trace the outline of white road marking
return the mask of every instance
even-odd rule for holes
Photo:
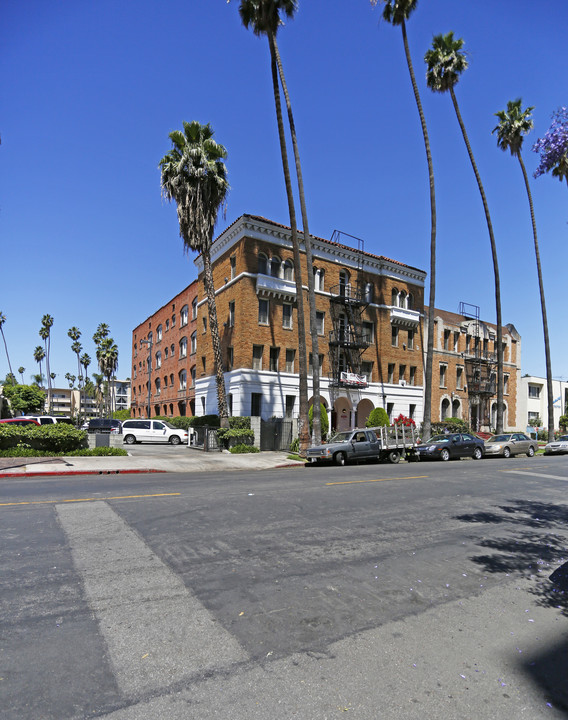
[[[75,505],[57,505],[56,510],[71,547],[74,564],[82,577],[87,597],[107,646],[117,682],[123,693],[129,694],[156,689],[175,683],[191,673],[248,659],[248,655],[233,636],[218,624],[202,604],[192,595],[181,581],[151,550],[129,526],[103,501]]]
[[[568,477],[559,476],[534,472],[517,470],[507,470],[502,472],[511,473],[525,475],[533,477],[555,479],[564,481],[568,481]]]

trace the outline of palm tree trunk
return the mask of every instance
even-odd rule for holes
[[[414,72],[408,42],[405,21],[401,25],[406,58],[421,124],[426,152],[429,177],[431,216],[430,263],[430,276],[428,310],[428,321],[426,365],[424,380],[424,410],[422,432],[422,440],[428,440],[431,434],[433,357],[434,349],[434,328],[436,277],[436,227],[437,223],[434,172],[426,121]]]
[[[204,284],[206,292],[208,305],[209,324],[211,335],[214,358],[218,405],[218,409],[220,420],[220,426],[223,428],[229,428],[228,414],[221,349],[218,326],[214,287],[211,264],[209,245],[202,251],[204,266]]]
[[[547,382],[548,412],[548,442],[554,441],[554,429],[553,386],[548,325],[544,290],[536,225],[532,195],[526,170],[520,151],[518,157],[522,172],[529,202],[534,242],[538,278],[542,312]]]
[[[13,374],[12,371],[9,355],[7,345],[4,334],[3,329],[0,328],[5,348],[6,355],[8,363],[9,369],[10,374]]]
[[[275,39],[272,33],[267,34],[269,43],[274,95],[281,154],[290,219],[295,266],[295,272],[298,337],[299,383],[299,416],[298,420],[299,442],[299,452],[301,456],[305,456],[309,441],[308,397],[306,339],[305,334],[305,322],[303,298],[303,288],[301,272],[301,259],[299,246],[294,201],[287,152],[278,78],[278,73],[276,56]],[[319,362],[319,358],[314,358],[314,362]]]
[[[47,399],[48,414],[52,415],[51,414],[51,407],[52,403],[51,398],[51,383],[50,368],[49,355],[48,338],[46,338],[44,342],[45,346],[46,358],[45,357],[48,390]]]
[[[309,313],[313,363],[312,364],[313,402],[313,428],[312,441],[314,445],[319,445],[321,441],[321,416],[319,350],[319,342],[316,317],[316,306],[311,242],[309,230],[302,171],[292,108],[276,38],[274,38],[274,49],[287,109],[296,168],[302,219],[308,281]]]
[[[484,190],[461,114],[459,108],[453,87],[450,87],[450,92],[457,118],[459,123],[481,196],[485,214],[490,240],[494,271],[497,333],[497,403],[496,434],[503,433],[503,413],[504,409],[503,394],[503,355],[500,280],[496,245],[488,206]]]

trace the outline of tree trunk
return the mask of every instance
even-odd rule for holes
[[[8,363],[9,369],[10,374],[13,374],[12,371],[9,355],[6,340],[5,341],[5,336],[2,329],[2,336],[5,348],[6,355]]]
[[[422,432],[422,440],[429,439],[431,435],[431,412],[434,340],[435,293],[436,287],[436,227],[437,223],[434,174],[433,164],[426,121],[416,80],[408,44],[405,21],[401,25],[405,52],[412,85],[419,114],[424,140],[429,176],[431,219],[430,252],[430,276],[428,310],[428,320],[426,366],[424,380],[424,410]]]
[[[292,108],[276,38],[274,38],[274,49],[287,109],[296,168],[302,219],[308,281],[309,314],[312,351],[313,419],[312,444],[317,445],[321,444],[321,416],[319,350],[319,341],[317,329],[316,307],[311,240],[309,230],[302,171]]]
[[[554,431],[553,384],[551,364],[550,347],[543,279],[542,274],[536,224],[533,204],[532,195],[526,170],[520,151],[518,157],[522,172],[529,202],[533,234],[538,277],[541,305],[543,325],[546,370],[547,384],[548,416],[548,442],[554,441]]]
[[[290,219],[295,267],[295,272],[298,338],[299,382],[299,416],[298,420],[299,440],[299,452],[301,456],[305,456],[309,441],[308,398],[307,367],[307,360],[303,295],[303,288],[301,272],[301,261],[293,194],[289,168],[279,86],[274,34],[268,33],[275,104],[281,153]]]
[[[498,435],[503,432],[503,413],[504,409],[503,394],[503,359],[502,326],[500,283],[496,245],[488,206],[484,190],[459,108],[453,87],[451,87],[450,92],[457,118],[459,123],[481,196],[485,214],[490,240],[494,271],[496,312],[497,340],[497,414],[495,431]]]
[[[215,374],[217,392],[218,410],[220,421],[220,427],[225,428],[229,428],[228,414],[221,348],[216,308],[215,295],[211,264],[210,249],[210,242],[202,253],[204,264],[204,283],[207,299],[210,331],[211,335],[215,366],[214,370]]]

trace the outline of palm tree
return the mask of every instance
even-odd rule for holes
[[[112,413],[112,407],[110,394],[111,388],[111,380],[113,375],[116,371],[118,364],[118,348],[111,337],[106,337],[101,342],[97,350],[97,358],[101,374],[107,379],[107,409],[110,418]]]
[[[80,358],[80,364],[84,369],[84,380],[83,384],[84,392],[84,402],[83,407],[85,418],[87,414],[86,408],[87,402],[87,392],[86,387],[88,379],[88,368],[91,363],[91,357],[87,353],[83,353]]]
[[[3,329],[3,325],[4,325],[6,321],[6,317],[0,310],[0,332],[2,335],[3,340],[10,373],[12,373],[12,370],[8,350],[6,341]]]
[[[229,428],[226,395],[211,262],[211,249],[214,231],[219,211],[225,204],[229,187],[225,162],[228,153],[224,147],[213,140],[214,131],[209,124],[203,125],[194,121],[183,123],[183,131],[174,131],[169,134],[173,149],[160,160],[162,194],[165,198],[176,203],[180,232],[185,252],[193,250],[202,254],[204,268],[204,284],[208,305],[209,325],[214,356],[218,407],[221,427]]]
[[[69,384],[69,388],[72,389],[74,385],[76,378],[76,376],[71,374],[67,372],[64,377],[65,377]]]
[[[102,403],[103,399],[104,375],[100,373],[93,373],[94,382],[93,385],[94,397],[95,395],[99,406],[99,416],[102,417],[103,413]]]
[[[307,359],[303,289],[301,270],[301,260],[296,217],[282,112],[278,74],[278,50],[276,40],[277,31],[282,23],[281,13],[290,18],[294,15],[297,8],[297,0],[241,0],[239,11],[245,29],[251,27],[256,36],[266,35],[270,50],[273,87],[281,154],[290,220],[295,269],[298,341],[299,379],[299,411],[298,426],[301,455],[305,455],[309,442]],[[313,377],[319,382],[319,354],[313,358],[313,366],[318,368],[318,375]],[[307,223],[304,219],[304,231],[307,232]],[[315,304],[314,307],[314,322],[311,329],[315,327]],[[308,266],[308,275],[311,275],[311,266]]]
[[[528,177],[522,156],[522,147],[524,136],[533,129],[533,122],[531,117],[532,107],[522,110],[522,99],[507,102],[507,110],[500,111],[494,114],[501,120],[492,132],[497,132],[497,144],[504,152],[509,150],[512,156],[518,159],[522,173],[528,198],[532,226],[542,313],[547,381],[548,411],[548,439],[550,443],[554,438],[553,380],[552,375],[549,337],[545,298],[534,208]]]
[[[50,333],[54,320],[48,313],[42,317],[42,325],[39,334],[44,341],[45,349],[46,369],[48,385],[48,412],[52,413],[52,381],[50,369]]]
[[[76,326],[72,326],[68,331],[68,337],[73,341],[71,347],[72,351],[76,354],[78,372],[77,376],[79,380],[79,417],[81,414],[81,368],[80,355],[83,349],[79,339],[82,333]]]
[[[43,380],[42,367],[41,363],[42,363],[45,357],[45,352],[44,348],[40,345],[35,347],[34,354],[34,360],[38,363],[39,367],[39,375],[41,379],[38,383],[40,385]]]
[[[484,189],[477,167],[456,97],[454,88],[458,81],[462,72],[469,66],[462,48],[464,43],[462,39],[454,39],[453,31],[445,35],[441,34],[433,38],[432,48],[426,52],[424,59],[427,65],[427,84],[432,91],[443,93],[449,91],[482,199],[490,240],[494,272],[496,312],[497,358],[497,407],[496,432],[500,434],[503,430],[503,353],[500,281],[496,246],[491,219]]]
[[[401,28],[405,54],[415,99],[420,119],[426,154],[429,177],[431,220],[430,243],[430,273],[426,364],[424,383],[424,415],[422,431],[422,439],[428,439],[431,435],[432,381],[434,345],[434,328],[436,277],[436,225],[437,221],[436,210],[434,172],[428,132],[425,117],[412,63],[408,42],[406,27],[406,22],[417,6],[417,0],[382,0],[384,7],[382,15],[383,19],[394,26],[399,25]],[[371,0],[371,5],[377,5],[379,0]]]
[[[20,372],[22,384],[24,384],[24,377],[25,367],[21,366],[18,369],[19,374]]]
[[[301,210],[308,279],[309,313],[313,363],[312,362],[313,407],[317,408],[320,404],[319,338],[317,330],[314,276],[311,270],[313,266],[312,252],[301,164],[292,107],[276,37],[278,28],[283,23],[279,16],[282,11],[287,18],[293,18],[298,6],[297,1],[280,2],[273,0],[241,0],[240,13],[245,27],[252,25],[256,35],[266,34],[270,44],[270,32],[272,36],[271,57],[273,51],[286,104],[295,162]],[[312,443],[321,444],[321,413],[314,413]]]

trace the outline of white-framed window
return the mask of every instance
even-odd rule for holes
[[[416,382],[416,370],[417,370],[416,366],[410,366],[409,371],[409,385],[415,386]]]
[[[504,388],[503,390],[504,394],[508,394],[509,392],[509,377],[511,377],[507,374],[504,374],[503,379]]]
[[[184,305],[181,310],[180,313],[180,327],[184,327],[188,322],[188,306]]]
[[[324,268],[319,268],[313,267],[314,281],[314,290],[324,292],[325,272]]]
[[[449,329],[445,329],[443,335],[443,349],[447,351],[451,348],[449,346],[450,344],[450,331]]]
[[[309,374],[313,374],[313,354],[309,352],[309,363],[308,372]],[[322,355],[324,354],[319,354],[319,368],[320,374],[322,369],[324,356]]]
[[[281,277],[281,266],[282,264],[280,258],[277,256],[272,256],[270,262],[270,275],[277,278]]]
[[[179,355],[180,359],[186,357],[187,355],[187,338],[184,336],[179,342]]]
[[[365,361],[361,363],[361,373],[366,379],[368,383],[372,382],[372,373],[373,363],[371,362]]]
[[[415,331],[411,329],[407,331],[407,348],[410,350],[414,349],[414,341]]]
[[[458,353],[460,332],[458,331],[454,331],[453,336],[453,348],[454,352]]]
[[[181,390],[185,390],[187,386],[187,373],[186,369],[182,369],[179,373],[179,389]]]
[[[162,355],[161,351],[158,351],[156,354],[156,369],[158,369],[161,367],[162,363]]]
[[[197,349],[197,333],[198,332],[194,331],[191,336],[191,354],[195,354]]]
[[[156,341],[157,343],[161,342],[162,338],[162,324],[159,324],[156,330]]]
[[[292,329],[292,305],[284,303],[282,307],[283,321],[282,326],[286,329]]]
[[[458,366],[456,369],[456,388],[459,389],[463,389],[463,367]]]
[[[316,311],[316,323],[317,333],[319,336],[323,336],[325,331],[325,312],[321,311]]]
[[[536,399],[540,398],[541,387],[537,385],[529,384],[528,387],[528,397]]]
[[[261,345],[253,345],[252,369],[257,370],[262,370],[263,346]]]
[[[393,288],[391,292],[391,305],[394,307],[398,307],[399,303],[399,292],[397,288]]]
[[[269,325],[269,304],[268,300],[260,298],[258,302],[258,323],[262,325]]]

